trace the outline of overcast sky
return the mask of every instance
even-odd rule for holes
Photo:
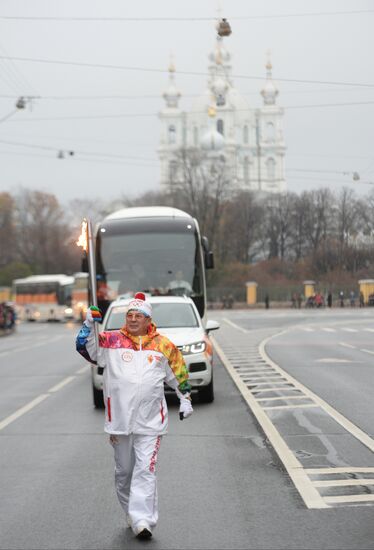
[[[207,73],[207,56],[215,42],[214,18],[217,14],[218,0],[63,0],[1,0],[0,5],[0,191],[15,191],[20,186],[52,192],[62,201],[84,197],[113,198],[122,194],[133,197],[142,192],[159,189],[159,166],[156,153],[160,130],[157,113],[163,106],[162,93],[168,82],[167,69],[171,52],[175,59],[177,84],[183,95],[181,106],[188,111],[194,96],[205,91],[207,77],[203,75],[181,75],[178,71]],[[254,108],[261,105],[260,92],[265,74],[266,52],[271,51],[273,74],[280,91],[278,102],[285,107],[286,175],[289,190],[293,191],[328,186],[335,190],[347,184],[362,194],[373,188],[369,184],[352,182],[352,172],[359,171],[362,181],[374,181],[374,72],[373,53],[374,3],[362,0],[221,0],[222,14],[229,19],[234,33],[224,41],[232,56],[234,83]],[[37,96],[30,109],[13,114],[16,98],[22,95]],[[59,150],[75,152],[74,157],[56,158]],[[97,66],[70,65],[66,61]],[[99,67],[114,65],[122,68]]]

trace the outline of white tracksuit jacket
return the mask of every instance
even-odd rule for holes
[[[104,368],[104,395],[106,411],[105,432],[112,434],[164,435],[167,431],[168,421],[167,406],[164,393],[164,382],[177,391],[184,393],[190,390],[188,379],[188,372],[181,353],[171,341],[157,332],[156,326],[152,322],[146,336],[132,336],[124,328],[118,331],[107,331],[99,334],[99,350],[96,346],[93,326],[84,324],[77,337],[77,351],[90,362]]]

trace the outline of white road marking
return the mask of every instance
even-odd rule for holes
[[[308,332],[314,332],[315,330],[314,328],[308,327],[301,327],[300,326],[301,330]]]
[[[325,475],[345,473],[374,473],[374,467],[332,467],[330,468],[309,468],[305,470],[307,474],[314,475]]]
[[[259,382],[261,383],[254,382],[255,386],[254,391],[255,389],[256,391],[258,386],[264,386],[264,385],[268,386],[271,384],[283,384],[284,386],[285,387],[272,386],[272,388],[262,390],[258,390],[258,391],[272,391],[276,389],[280,389],[278,390],[285,389],[292,389],[285,386],[289,386],[289,382],[281,380],[280,380],[276,382]]]
[[[294,399],[308,399],[303,395],[285,395],[283,396],[271,397],[257,398],[255,399],[259,402],[266,401],[270,401]]]
[[[281,379],[281,376],[278,375],[277,377],[270,377],[272,376],[266,377],[254,377],[253,379],[249,377],[243,378],[243,381],[248,384],[257,383],[258,380],[269,380],[273,381],[273,382]]]
[[[269,373],[269,369],[258,370],[254,370],[250,371],[244,370],[234,369],[237,370],[241,374],[247,378],[251,378],[255,373],[257,377],[258,375],[262,374],[275,374],[270,371]]]
[[[364,331],[373,332],[374,332],[374,328],[367,328],[363,329]]]
[[[315,360],[315,362],[324,363],[362,363],[362,361],[353,361],[348,359],[338,358],[323,358],[321,359]]]
[[[360,348],[360,351],[362,351],[366,353],[368,353],[374,355],[374,351],[363,348]]]
[[[0,430],[4,429],[8,425],[31,410],[53,394],[61,389],[76,378],[76,376],[69,376],[48,390],[47,389],[47,393],[40,395],[16,411],[10,415],[0,422]]]
[[[295,456],[277,430],[267,414],[256,400],[247,386],[240,376],[231,365],[217,341],[212,338],[216,351],[238,388],[248,405],[259,422],[268,439],[280,458],[295,486],[299,492],[308,508],[326,508],[330,506],[324,501],[316,488],[312,484],[308,476],[306,475],[300,462]]]
[[[247,329],[244,329],[230,320],[226,318],[223,318],[224,321],[231,326],[237,330],[241,331],[242,332],[248,334],[249,331],[245,330]]]
[[[343,342],[339,342],[340,345],[344,347],[352,349],[356,349],[356,346],[352,345],[348,343]]]
[[[275,391],[279,392],[280,391],[299,391],[298,389],[289,387],[289,386],[279,386],[268,388],[266,388],[262,389],[257,387],[257,384],[255,387],[251,389],[252,394],[259,393],[275,392]],[[260,383],[262,384],[258,384],[258,386],[265,385],[264,383]]]
[[[358,329],[348,328],[342,328],[341,330],[348,332],[355,333],[359,332],[358,331]]]
[[[313,484],[316,487],[332,487],[337,486],[335,487],[348,486],[359,486],[374,485],[374,479],[366,479],[361,479],[338,480],[332,480],[314,481]]]
[[[323,331],[330,332],[336,332],[336,329],[328,328],[322,328]]]
[[[50,393],[53,393],[58,391],[76,378],[75,376],[69,376],[48,390],[46,390]]]
[[[86,365],[84,366],[78,370],[77,369],[76,374],[81,374],[85,373],[89,370],[89,366],[88,365],[86,366]]]
[[[317,404],[332,418],[338,423],[348,432],[351,434],[373,452],[374,452],[374,440],[366,433],[336,410],[326,402],[278,366],[275,362],[270,359],[265,350],[265,347],[268,341],[278,335],[274,335],[269,337],[260,343],[259,349],[260,353],[264,360],[284,377],[284,379],[293,384],[295,388],[299,389],[301,391],[307,396],[312,398],[316,404]]]
[[[6,418],[0,422],[0,430],[4,429],[4,428],[17,419],[34,408],[34,407],[38,405],[51,395],[47,394],[41,394],[30,402],[22,407]]]
[[[374,500],[374,494],[363,494],[359,495],[347,495],[327,497],[324,497],[324,500],[327,504],[332,503],[330,504],[338,503],[342,503],[369,502],[373,502]]]
[[[319,405],[315,403],[308,403],[304,404],[286,405],[271,406],[267,407],[263,407],[263,410],[285,409],[308,408],[319,407]],[[309,399],[307,398],[304,396],[305,399]]]

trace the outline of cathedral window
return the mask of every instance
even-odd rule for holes
[[[272,122],[268,122],[266,126],[266,133],[267,141],[274,141],[275,137],[275,130],[274,125]]]
[[[174,160],[173,160],[169,162],[169,178],[170,182],[175,182],[177,179],[177,174],[178,166],[176,161]]]
[[[272,157],[268,158],[266,162],[267,174],[267,179],[270,180],[274,180],[275,178],[275,161]]]
[[[174,125],[170,125],[168,129],[168,132],[169,144],[175,144],[176,140],[176,129]]]
[[[248,144],[249,142],[249,132],[248,127],[246,124],[243,128],[243,142],[244,144]]]
[[[249,160],[248,156],[245,156],[243,160],[243,174],[244,182],[247,183],[249,182]]]
[[[217,132],[218,132],[222,135],[224,135],[224,123],[222,119],[218,119],[217,122]]]
[[[225,96],[221,94],[218,94],[216,98],[216,102],[217,106],[224,106],[225,104]]]
[[[193,132],[193,136],[194,146],[197,147],[198,147],[199,141],[199,135],[198,128],[196,127],[194,127]]]

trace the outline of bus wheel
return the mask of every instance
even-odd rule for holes
[[[98,390],[92,383],[93,396],[93,400],[95,408],[103,409],[105,405],[104,404],[103,392],[102,390]]]
[[[213,377],[212,376],[211,382],[206,386],[199,389],[198,392],[199,402],[204,403],[209,403],[213,402],[214,398],[214,396]]]

